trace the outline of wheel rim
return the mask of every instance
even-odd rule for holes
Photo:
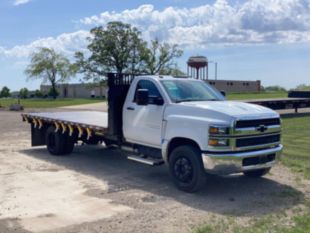
[[[192,181],[193,175],[193,169],[191,161],[187,158],[185,157],[181,157],[177,159],[175,163],[174,168],[175,177],[180,181],[184,183],[188,183]]]

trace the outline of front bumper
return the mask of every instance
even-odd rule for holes
[[[206,172],[213,174],[223,175],[227,175],[247,171],[268,168],[274,166],[279,159],[282,153],[283,147],[281,144],[277,146],[272,148],[243,152],[225,152],[221,153],[203,152],[202,155],[203,162]]]

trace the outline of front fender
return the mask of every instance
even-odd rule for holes
[[[197,143],[202,151],[208,150],[208,130],[210,123],[224,123],[222,121],[206,118],[190,116],[185,116],[176,115],[170,116],[165,120],[165,125],[163,134],[162,147],[162,154],[165,161],[167,163],[168,151],[169,144],[173,138],[184,138],[189,139]]]

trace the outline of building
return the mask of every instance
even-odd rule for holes
[[[261,81],[259,80],[255,81],[243,80],[210,80],[209,77],[209,64],[211,63],[207,58],[203,56],[193,56],[188,59],[187,66],[187,75],[190,77],[197,79],[203,80],[210,84],[212,86],[221,91],[230,92],[260,92],[261,90]],[[211,62],[216,64],[215,65],[215,71],[216,75],[215,75],[217,78],[217,62]]]
[[[214,87],[218,90],[228,92],[260,92],[261,90],[261,81],[259,80],[255,81],[251,81],[233,80],[207,80],[207,81],[210,85]]]
[[[107,95],[107,88],[104,86],[96,86],[92,84],[87,84],[83,83],[85,84],[58,84],[56,88],[59,94],[60,99],[61,98],[105,98]],[[48,95],[49,92],[51,88],[51,85],[41,85],[40,90],[41,91],[43,95]]]

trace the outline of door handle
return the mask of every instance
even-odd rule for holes
[[[136,109],[133,107],[127,107],[127,111],[128,110],[134,111]]]

